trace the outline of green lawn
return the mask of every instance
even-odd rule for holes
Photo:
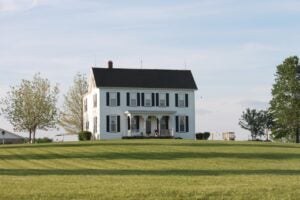
[[[209,142],[178,140],[120,140],[116,141],[106,141],[74,143],[26,145],[0,145],[0,199],[27,199],[110,199],[114,200],[121,199],[135,199],[139,200],[150,199],[247,199],[300,199],[300,145],[273,143],[234,142]]]

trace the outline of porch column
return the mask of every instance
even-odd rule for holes
[[[148,135],[147,134],[146,131],[146,122],[148,118],[148,115],[142,115],[143,119],[144,119],[143,128],[142,128],[144,136]]]
[[[157,117],[157,121],[158,125],[157,123],[158,131],[158,135],[160,136],[161,131],[160,122],[162,118],[161,114],[160,116],[159,114]]]

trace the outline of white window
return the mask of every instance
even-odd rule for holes
[[[97,133],[97,117],[94,117],[94,119],[93,123],[94,121],[93,125],[94,125],[93,129],[93,133]]]
[[[85,98],[84,103],[84,111],[87,112],[88,108],[88,104],[87,106],[88,102],[87,104],[87,98]]]
[[[185,125],[186,119],[185,121],[186,117],[184,116],[179,116],[179,132],[185,132],[186,131],[185,126],[186,128],[186,123]]]
[[[96,107],[97,107],[97,94],[94,94],[93,97],[93,106]]]
[[[89,130],[89,121],[86,121],[85,127],[86,126],[85,130]]]
[[[117,93],[110,93],[110,106],[117,106]]]
[[[117,116],[110,116],[110,132],[117,132]]]
[[[166,105],[166,94],[160,94],[159,97],[159,106],[161,107],[165,107]]]
[[[146,93],[145,96],[145,105],[146,107],[150,107],[152,104],[152,95],[150,93]]]
[[[178,106],[181,107],[185,107],[185,95],[183,94],[179,94],[178,97]]]
[[[137,93],[131,93],[130,96],[130,106],[134,106],[133,107],[137,106]]]

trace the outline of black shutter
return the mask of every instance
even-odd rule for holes
[[[189,118],[190,117],[186,116],[186,132],[189,132]]]
[[[139,121],[140,117],[138,116],[136,116],[136,124],[137,122],[136,126],[139,131],[139,123],[140,119]]]
[[[140,106],[140,93],[137,93],[137,106]]]
[[[131,93],[127,92],[127,106],[130,106],[130,94]]]
[[[165,117],[166,123],[165,121],[166,125],[166,128],[168,131],[169,127],[169,116],[167,116]]]
[[[156,93],[156,106],[159,106],[159,93]]]
[[[152,93],[152,106],[155,106],[155,95],[156,94]]]
[[[176,132],[179,132],[179,118],[180,117],[176,116]]]
[[[178,94],[176,92],[175,97],[175,106],[178,107]]]
[[[117,95],[117,106],[120,106],[120,92],[118,92]]]
[[[157,129],[159,132],[159,119],[157,119]]]
[[[166,93],[166,106],[169,107],[169,93]]]
[[[142,98],[142,106],[144,106],[145,98],[145,97],[144,93],[141,94]]]
[[[106,123],[107,121],[106,126],[106,131],[109,132],[110,132],[110,117],[108,114],[106,117]]]
[[[188,94],[185,94],[185,106],[188,107],[188,102],[189,98],[188,100]]]
[[[117,116],[117,132],[120,132],[120,116]]]
[[[130,130],[130,117],[127,117],[128,126],[128,130]]]
[[[109,93],[108,91],[106,94],[106,105],[109,106],[109,102],[110,98]]]

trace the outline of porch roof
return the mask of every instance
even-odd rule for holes
[[[141,110],[129,110],[125,112],[125,114],[142,115],[172,115],[176,113],[176,111],[157,111]]]

